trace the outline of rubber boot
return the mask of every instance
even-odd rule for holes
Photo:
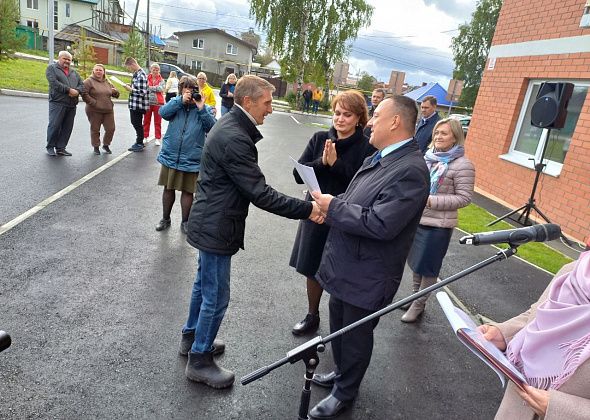
[[[179,346],[179,354],[183,356],[187,356],[191,348],[194,341],[195,335],[194,331],[190,331],[186,332],[183,332]],[[225,343],[219,339],[215,339],[213,343],[212,353],[214,357],[221,354],[225,351]]]
[[[422,279],[422,275],[415,273],[411,273],[413,274],[412,281],[412,293],[414,293],[419,292]],[[403,310],[408,310],[413,302],[410,302],[403,305],[400,308]]]
[[[188,352],[188,360],[185,371],[185,374],[189,380],[197,382],[203,383],[213,388],[220,389],[229,387],[233,384],[235,377],[234,373],[217,365],[214,360],[212,352],[200,353]]]
[[[423,313],[429,294],[413,301],[410,307],[405,314],[401,317],[401,321],[407,323],[413,323],[417,321]],[[420,286],[420,291],[435,284],[438,278],[435,277],[423,277]]]

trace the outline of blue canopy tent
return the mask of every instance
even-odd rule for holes
[[[158,47],[165,47],[166,45],[166,43],[157,35],[153,34],[152,36],[151,34],[151,44]]]
[[[404,95],[418,102],[422,102],[422,99],[427,96],[434,96],[437,100],[438,106],[447,106],[451,105],[446,98],[448,92],[441,86],[435,82],[431,82],[419,88],[407,93]],[[456,103],[452,104],[456,106]]]

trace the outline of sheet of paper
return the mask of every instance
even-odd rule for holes
[[[128,84],[124,82],[115,76],[113,75],[109,75],[110,79],[120,85],[123,86],[127,85]]]
[[[308,188],[310,192],[317,191],[321,193],[321,191],[313,168],[305,165],[300,164],[297,160],[290,156],[292,162],[299,175],[304,182]]]

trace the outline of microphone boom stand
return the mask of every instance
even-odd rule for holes
[[[499,251],[494,255],[452,276],[389,305],[325,337],[318,336],[289,351],[285,357],[246,375],[241,378],[241,384],[245,385],[261,378],[277,368],[287,363],[294,364],[300,360],[304,361],[306,369],[304,386],[302,391],[298,413],[298,420],[307,420],[311,393],[311,381],[319,361],[318,353],[325,351],[325,344],[353,329],[363,324],[388,313],[433,291],[441,288],[454,281],[495,262],[504,260],[517,253],[517,245],[509,244],[509,249]]]

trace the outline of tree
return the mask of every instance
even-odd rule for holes
[[[336,62],[342,60],[348,51],[347,42],[355,38],[359,30],[369,24],[374,9],[364,0],[299,0],[295,8],[292,0],[251,0],[250,12],[257,24],[268,34],[266,41],[268,46],[277,56],[281,57],[281,75],[288,81],[297,80],[299,93],[305,76],[324,80],[313,80],[322,84],[328,89],[333,67]]]
[[[127,41],[123,44],[123,49],[124,57],[127,58],[131,57],[135,58],[138,63],[144,63],[147,58],[147,52],[144,39],[140,33],[135,27],[129,33],[129,37]]]
[[[503,0],[478,0],[476,9],[472,16],[471,22],[460,26],[458,35],[452,39],[452,48],[456,67],[454,73],[453,78],[464,80],[465,84],[459,102],[464,106],[473,107],[477,96],[485,64],[489,51]]]
[[[366,72],[362,72],[360,78],[357,83],[357,88],[362,91],[368,91],[372,92],[374,84],[377,82],[376,78],[372,76],[368,73]]]
[[[23,36],[17,36],[16,31],[17,23],[19,19],[19,8],[18,3],[14,0],[0,0],[0,61],[11,58],[13,53],[25,46],[26,38]]]
[[[72,55],[78,67],[78,71],[83,80],[90,75],[93,66],[96,62],[96,54],[92,42],[88,39],[85,28],[80,28],[79,40],[72,44]]]
[[[257,48],[259,47],[261,40],[261,39],[260,35],[256,34],[253,29],[254,28],[250,28],[248,32],[242,32],[241,35],[241,39],[249,43]]]

